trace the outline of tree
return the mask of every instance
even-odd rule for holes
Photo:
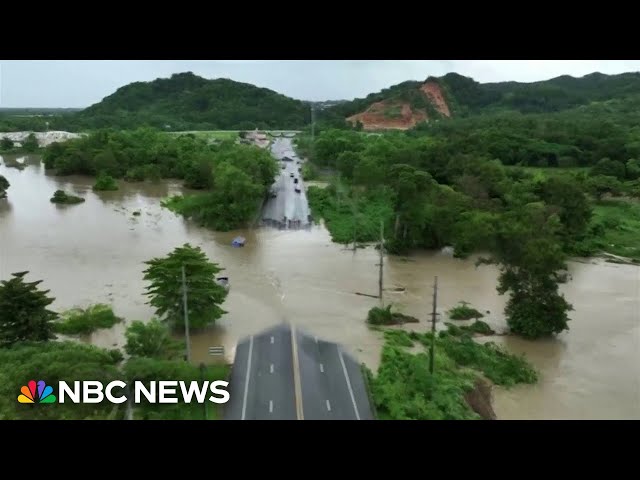
[[[5,198],[6,196],[6,190],[10,187],[10,183],[9,182],[4,176],[0,175],[0,198]]]
[[[592,214],[592,210],[587,199],[579,185],[572,178],[556,177],[551,177],[540,185],[540,196],[547,204],[558,208],[559,217],[564,226],[569,237],[575,237],[579,236],[585,232],[589,223]]]
[[[166,326],[157,319],[154,319],[147,323],[140,321],[134,321],[126,330],[125,335],[127,342],[125,346],[125,351],[132,356],[147,357],[161,359],[172,359],[178,356],[182,347],[182,343],[171,338],[170,333]]]
[[[169,255],[163,258],[155,258],[144,263],[149,266],[144,272],[144,279],[151,282],[146,294],[151,299],[148,303],[154,307],[158,316],[165,319],[175,328],[184,328],[182,278],[182,268],[184,265],[187,287],[189,325],[194,328],[201,328],[213,323],[226,312],[219,306],[226,298],[227,290],[216,282],[215,275],[223,270],[216,264],[209,261],[203,251],[198,247],[193,247],[188,243],[176,248]]]
[[[501,295],[509,292],[510,296],[505,309],[505,315],[512,332],[531,339],[553,335],[568,329],[568,314],[573,308],[558,291],[558,284],[565,280],[565,256],[559,239],[562,228],[560,218],[542,203],[533,203],[519,209],[505,213],[499,223],[493,248],[500,272],[497,290]]]
[[[27,152],[34,152],[39,148],[39,144],[37,139],[34,133],[32,131],[22,143],[22,148]]]
[[[629,159],[626,164],[626,177],[630,180],[634,180],[640,178],[640,162],[636,159]]]
[[[58,314],[46,308],[56,299],[47,297],[49,290],[39,290],[38,285],[43,281],[25,282],[24,277],[30,272],[24,271],[11,274],[13,279],[1,281],[0,286],[0,345],[9,345],[17,342],[32,341],[47,341],[57,338],[54,334],[54,322],[57,318]]]
[[[11,139],[7,137],[3,137],[0,141],[0,150],[4,150],[4,151],[12,149],[14,147],[14,143]]]
[[[605,194],[618,194],[621,192],[622,186],[621,182],[614,176],[597,175],[588,178],[586,184],[587,189],[599,202]]]
[[[616,160],[612,160],[608,158],[603,158],[594,165],[591,169],[590,174],[594,176],[599,175],[612,176],[622,180],[625,178],[625,164],[621,162]]]

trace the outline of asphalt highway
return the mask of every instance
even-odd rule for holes
[[[262,217],[263,223],[286,228],[303,228],[309,226],[309,216],[310,212],[304,186],[304,182],[299,170],[302,166],[302,162],[293,150],[291,138],[276,138],[271,146],[272,155],[279,160],[280,171],[274,180],[272,188],[276,193],[276,197],[268,199],[264,206]],[[286,157],[292,161],[282,161]],[[296,187],[300,190],[299,194],[295,191]],[[298,183],[293,182],[297,177]]]
[[[336,344],[319,339],[288,324],[283,324],[245,339],[237,347],[230,383],[230,400],[225,406],[224,420],[370,420],[374,418],[369,401],[363,376],[359,364]]]

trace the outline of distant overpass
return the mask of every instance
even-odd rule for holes
[[[230,382],[230,401],[225,405],[224,420],[370,420],[374,419],[365,383],[360,365],[336,344],[322,340],[297,330],[291,325],[283,324],[244,339],[237,347]]]

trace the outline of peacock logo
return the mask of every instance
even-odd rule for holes
[[[41,380],[37,381],[31,379],[26,386],[22,386],[20,391],[21,393],[17,399],[19,403],[56,403],[56,397],[53,393],[53,387],[46,385],[45,381]]]

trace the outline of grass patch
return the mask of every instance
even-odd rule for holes
[[[606,200],[595,204],[592,225],[602,225],[606,228],[600,238],[603,250],[609,253],[634,259],[640,262],[640,203],[622,200]]]
[[[434,374],[429,373],[429,354],[432,338],[430,333],[424,334],[386,329],[381,362],[377,375],[368,378],[374,403],[379,419],[452,420],[481,419],[480,415],[469,406],[466,399],[482,376],[488,378],[496,384],[506,386],[522,383],[533,383],[537,381],[537,373],[523,358],[510,354],[492,343],[478,344],[462,332],[458,335],[442,332],[435,339]],[[410,353],[406,348],[414,346],[416,341],[425,346],[424,352]]]
[[[619,199],[608,199],[595,203],[588,233],[584,239],[571,245],[571,254],[588,257],[603,252],[629,258],[638,264],[640,260],[640,203],[631,200]]]
[[[391,305],[388,305],[384,308],[374,307],[368,311],[367,322],[371,325],[400,325],[406,323],[417,323],[420,321],[414,317],[391,311]]]
[[[450,319],[455,320],[462,320],[477,319],[485,317],[481,312],[474,308],[467,302],[462,301],[456,306],[451,309],[447,312]]]
[[[61,190],[55,191],[53,196],[50,200],[50,202],[58,204],[76,204],[85,202],[84,198],[68,194]]]
[[[55,324],[55,332],[68,335],[84,335],[89,334],[99,329],[107,329],[122,321],[122,318],[116,316],[110,306],[102,304],[96,304],[85,309],[77,308],[64,312],[61,316],[61,320]]]

